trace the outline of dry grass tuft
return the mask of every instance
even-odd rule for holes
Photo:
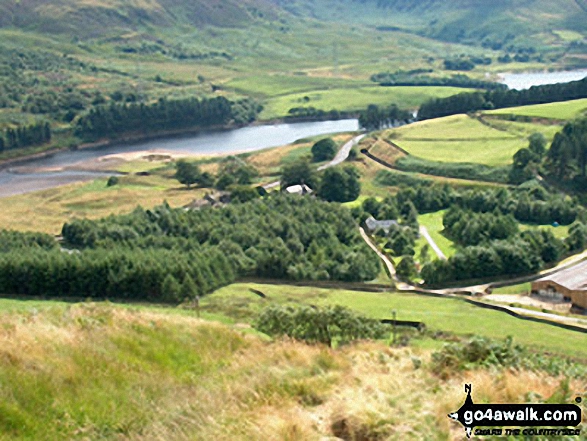
[[[477,370],[441,380],[428,370],[429,352],[407,348],[395,349],[376,342],[365,342],[335,350],[286,340],[269,343],[226,326],[203,321],[179,312],[117,307],[107,304],[88,303],[2,314],[0,320],[0,439],[68,439],[72,438],[150,440],[327,440],[435,440],[462,439],[462,428],[450,422],[446,415],[463,405],[465,383],[473,383],[475,402],[527,402],[561,395],[561,379],[531,372]],[[586,385],[576,381],[568,387],[571,392],[585,390]]]

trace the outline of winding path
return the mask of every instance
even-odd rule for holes
[[[440,259],[444,260],[448,260],[446,256],[438,246],[436,243],[430,235],[426,227],[421,225],[419,230],[421,235],[425,238],[431,247]]]
[[[343,146],[338,152],[334,158],[329,162],[317,168],[317,170],[320,171],[336,166],[344,162],[349,156],[350,152],[367,134],[363,134],[353,138],[345,144]],[[276,181],[263,185],[264,190],[270,190],[279,187],[281,181]]]

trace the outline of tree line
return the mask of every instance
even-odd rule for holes
[[[584,249],[587,245],[587,226],[580,221],[585,219],[585,212],[575,200],[551,194],[538,185],[519,186],[516,190],[502,189],[457,191],[446,186],[435,186],[403,189],[404,198],[411,198],[415,206],[424,211],[436,211],[443,208],[449,208],[443,217],[444,233],[460,246],[459,251],[446,261],[433,261],[422,266],[421,275],[428,284],[434,285],[450,282],[507,275],[529,274],[538,271],[546,265],[559,261],[564,255]],[[571,225],[568,236],[564,241],[556,237],[552,231],[536,228],[520,232],[517,221],[545,225],[552,224]]]
[[[224,126],[230,123],[242,124],[254,121],[261,108],[254,100],[244,99],[236,102],[230,101],[224,97],[195,99],[169,100],[162,98],[153,104],[135,103],[113,103],[108,106],[97,106],[91,109],[88,114],[78,119],[75,128],[75,134],[83,139],[92,140],[125,133],[140,132],[152,133],[158,131],[184,129],[193,127],[204,128],[219,126]]]
[[[360,112],[359,117],[359,123],[360,127],[366,130],[378,130],[385,128],[392,127],[408,123],[414,118],[410,111],[401,109],[395,104],[390,105],[389,107],[381,108],[379,106],[371,104],[367,108],[366,110]]]
[[[138,207],[133,213],[96,220],[74,220],[62,226],[63,250],[51,236],[6,232],[0,232],[0,292],[11,294],[54,296],[110,297],[175,302],[205,294],[233,282],[237,277],[250,276],[276,279],[362,281],[374,279],[379,272],[379,260],[362,240],[350,212],[340,206],[309,198],[278,195],[217,209],[212,208],[190,211],[161,206],[149,211]]]
[[[439,211],[450,207],[476,213],[500,213],[504,215],[512,215],[517,221],[542,225],[557,223],[561,225],[571,225],[583,211],[576,199],[550,193],[537,183],[530,182],[526,184],[512,189],[507,188],[489,189],[474,189],[460,190],[446,185],[418,184],[400,189],[396,197],[401,201],[410,200],[420,213],[429,213]]]
[[[579,99],[587,97],[587,79],[565,83],[535,86],[525,90],[519,90],[499,89],[482,92],[463,93],[445,98],[432,99],[422,104],[418,113],[418,119],[423,120],[437,118],[455,114],[468,113],[480,110],[530,105]]]
[[[138,209],[131,215],[106,218],[100,221],[77,220],[66,224],[63,229],[63,238],[71,245],[82,249],[91,248],[112,248],[120,245],[144,248],[161,244],[166,248],[179,247],[173,243],[182,243],[189,238],[192,242],[191,247],[211,246],[220,248],[229,259],[239,275],[275,278],[356,281],[370,280],[376,276],[380,264],[360,237],[351,214],[342,207],[310,198],[302,198],[283,195],[277,195],[240,204],[232,204],[221,209],[207,208],[191,211],[163,206],[154,211]],[[186,243],[178,248],[187,249]]]
[[[52,137],[52,133],[49,123],[45,122],[40,122],[35,124],[24,126],[20,126],[16,128],[9,128],[0,133],[0,152],[8,150],[40,145],[50,142]]]
[[[427,264],[422,268],[421,275],[428,285],[433,285],[450,282],[508,275],[518,275],[534,273],[542,268],[547,264],[556,262],[562,258],[568,250],[563,241],[555,237],[551,231],[536,229],[522,232],[521,234],[507,240],[498,240],[474,246],[464,247],[446,261],[436,260]]]
[[[562,131],[556,134],[551,146],[546,155],[545,165],[546,173],[555,180],[565,183],[572,183],[578,190],[587,191],[587,118],[583,118],[578,120],[567,123],[564,127]]]
[[[423,73],[432,73],[433,69],[419,69],[411,71],[398,71],[393,73],[387,72],[375,74],[371,76],[371,81],[378,83],[382,86],[386,87],[403,86],[430,86],[453,87],[479,89],[483,89],[488,90],[493,89],[506,88],[508,87],[500,83],[493,82],[475,79],[463,74],[456,74],[449,77],[434,77],[427,75],[423,75]]]

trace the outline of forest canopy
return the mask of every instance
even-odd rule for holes
[[[149,211],[138,207],[132,214],[110,217],[100,220],[75,220],[63,226],[64,250],[59,249],[54,239],[49,236],[5,232],[0,234],[0,291],[10,294],[58,296],[110,297],[174,302],[204,294],[231,283],[238,277],[250,276],[276,279],[362,281],[372,280],[379,274],[379,259],[363,241],[350,212],[341,206],[309,198],[277,195],[270,197],[228,206],[220,209],[208,208],[192,211],[173,209],[166,204]]]

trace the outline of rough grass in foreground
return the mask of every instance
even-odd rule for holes
[[[40,311],[30,308],[0,315],[0,440],[122,439],[145,440],[249,440],[256,439],[313,441],[335,436],[345,439],[398,440],[435,440],[460,439],[463,435],[461,427],[450,422],[446,414],[459,408],[464,400],[463,383],[473,383],[475,402],[534,402],[554,396],[568,399],[567,395],[584,391],[584,384],[573,379],[567,388],[561,387],[561,378],[535,372],[479,369],[453,374],[442,380],[431,372],[430,350],[390,348],[380,343],[362,343],[337,350],[287,341],[266,342],[222,325],[205,322],[181,314],[93,304],[66,306],[51,303],[52,307]]]

